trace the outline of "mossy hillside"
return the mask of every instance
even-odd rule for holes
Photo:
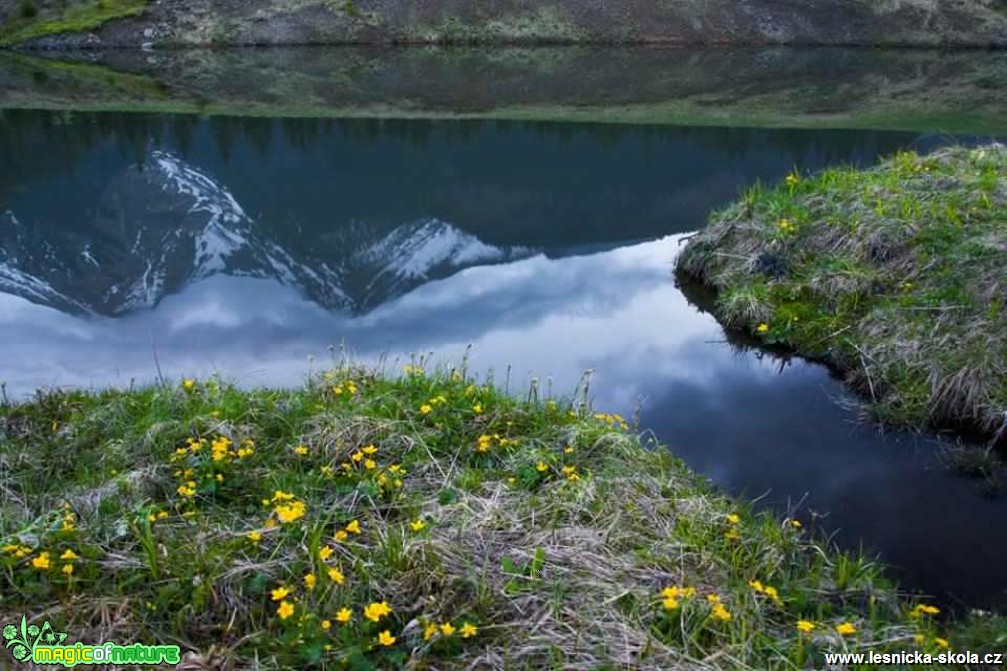
[[[873,414],[880,420],[902,424],[973,429],[991,437],[1001,430],[1007,417],[1007,322],[1007,149],[1000,144],[976,148],[946,148],[925,156],[903,152],[866,171],[838,167],[810,177],[792,173],[783,184],[772,187],[754,186],[735,203],[712,216],[710,226],[692,238],[678,260],[678,268],[718,291],[716,313],[727,325],[747,330],[766,343],[790,346],[803,355],[826,360],[845,372],[850,382],[868,396]]]
[[[83,2],[59,3],[29,12],[25,11],[9,19],[0,28],[0,47],[16,44],[51,35],[83,33],[96,29],[111,21],[140,15],[147,4],[147,0],[84,0]],[[26,0],[26,6],[35,7],[34,0]]]
[[[48,393],[28,403],[0,406],[0,622],[49,620],[82,641],[179,643],[195,668],[358,668],[659,669],[790,669],[820,662],[823,651],[994,646],[1007,632],[997,616],[969,628],[937,621],[934,606],[908,602],[881,578],[878,564],[829,549],[798,521],[759,514],[718,494],[663,448],[645,449],[619,416],[589,412],[583,402],[540,401],[533,390],[522,402],[456,372],[431,375],[412,365],[398,379],[344,367],[311,379],[303,389],[242,391],[214,380],[128,391]]]

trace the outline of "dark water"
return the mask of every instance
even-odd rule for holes
[[[329,361],[329,346],[345,344],[360,361],[400,360],[430,351],[438,361],[457,361],[471,343],[471,367],[503,377],[510,365],[511,390],[525,388],[534,375],[560,395],[572,392],[585,369],[592,369],[595,407],[628,414],[639,406],[641,424],[725,489],[781,509],[796,504],[799,517],[831,533],[847,548],[862,547],[898,567],[894,575],[906,587],[937,595],[950,605],[991,606],[1005,603],[1006,502],[984,498],[976,485],[948,474],[937,464],[932,441],[877,432],[857,421],[851,398],[822,367],[732,347],[718,324],[677,290],[671,270],[682,236],[703,226],[708,212],[756,180],[777,181],[795,166],[806,171],[837,163],[867,164],[900,148],[927,149],[950,139],[891,132],[668,128],[478,122],[275,120],[0,111],[0,378],[17,397],[40,387],[101,387],[154,381],[158,365],[167,377],[220,374],[243,385],[294,385]]]

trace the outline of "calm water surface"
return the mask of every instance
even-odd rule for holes
[[[708,212],[756,180],[777,181],[795,166],[808,172],[835,163],[867,164],[902,147],[925,150],[950,139],[889,132],[666,128],[478,122],[276,120],[0,111],[0,378],[17,397],[40,387],[103,387],[152,382],[159,368],[170,377],[222,375],[243,385],[296,385],[330,359],[329,346],[343,344],[361,361],[393,360],[430,352],[438,361],[458,361],[470,343],[472,368],[502,377],[510,365],[511,389],[522,389],[535,375],[561,395],[572,392],[585,369],[595,370],[592,387],[596,408],[629,414],[639,407],[641,428],[651,429],[691,465],[727,490],[797,514],[851,548],[861,547],[898,567],[894,576],[906,587],[937,595],[947,604],[1002,605],[1007,597],[1005,501],[986,499],[974,484],[944,473],[935,458],[933,441],[897,434],[882,435],[857,421],[848,393],[821,367],[732,346],[720,326],[676,289],[672,264],[684,235],[703,226]]]

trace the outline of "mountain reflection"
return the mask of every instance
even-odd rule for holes
[[[152,307],[196,281],[216,275],[266,278],[287,286],[324,308],[360,315],[429,281],[475,265],[510,262],[539,252],[553,258],[599,250],[701,227],[709,210],[734,197],[742,186],[757,179],[774,180],[797,164],[806,170],[841,161],[862,163],[906,145],[929,143],[905,133],[639,127],[521,123],[283,119],[56,113],[0,111],[0,290],[67,312],[114,316]]]

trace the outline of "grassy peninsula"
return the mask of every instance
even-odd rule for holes
[[[727,325],[748,331],[765,343],[789,347],[808,357],[824,360],[845,373],[847,380],[867,396],[873,416],[893,424],[966,429],[1002,444],[1007,418],[1007,148],[997,144],[976,148],[945,148],[926,156],[902,152],[870,170],[835,168],[810,177],[793,172],[784,183],[770,187],[755,185],[733,204],[712,216],[710,226],[692,238],[678,260],[678,268],[717,291],[716,315]]]
[[[185,653],[184,668],[789,669],[821,664],[824,651],[1002,648],[1007,632],[1000,618],[988,615],[967,626],[943,621],[935,606],[902,598],[871,561],[832,550],[802,521],[759,514],[720,495],[662,447],[645,446],[621,417],[589,410],[583,396],[570,402],[511,397],[456,370],[429,374],[413,364],[397,378],[344,366],[310,379],[302,389],[243,391],[214,380],[99,393],[55,392],[0,409],[0,623],[51,621],[74,640],[179,644]]]

